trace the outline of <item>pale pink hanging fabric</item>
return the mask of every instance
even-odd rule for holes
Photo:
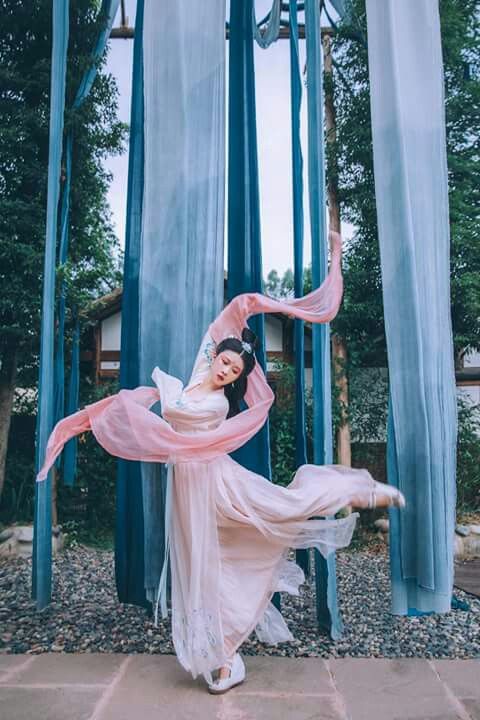
[[[228,402],[221,388],[196,399],[188,394],[209,371],[212,347],[231,333],[239,337],[248,317],[258,312],[282,312],[314,322],[328,322],[337,313],[342,297],[341,254],[340,242],[334,236],[331,269],[322,286],[302,299],[280,302],[256,293],[241,295],[234,299],[210,326],[202,342],[188,386],[184,388],[180,381],[155,368],[152,377],[157,387],[126,390],[91,405],[58,423],[50,437],[46,460],[37,478],[42,481],[68,438],[91,429],[102,446],[111,453],[127,459],[173,463],[170,536],[172,638],[179,662],[195,677],[201,673],[210,683],[213,670],[221,666],[255,628],[259,640],[272,644],[293,639],[280,612],[270,603],[273,592],[281,590],[296,594],[304,578],[301,568],[287,558],[289,548],[315,547],[324,555],[350,543],[358,513],[339,519],[320,519],[314,516],[331,516],[371,486],[372,479],[367,471],[334,465],[321,466],[305,465],[298,470],[288,488],[280,487],[239,465],[227,454],[245,443],[264,423],[274,396],[258,363],[248,380],[247,410],[227,420]],[[148,409],[159,400],[161,405],[162,419]]]

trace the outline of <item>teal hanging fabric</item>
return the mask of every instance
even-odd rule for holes
[[[167,0],[160,5],[156,0],[146,0],[143,30],[144,91],[145,112],[144,133],[145,154],[141,249],[139,273],[139,384],[152,385],[151,373],[156,366],[188,383],[202,336],[223,305],[223,280],[225,145],[225,2],[221,0],[193,4],[188,0]],[[164,466],[145,462],[141,467],[143,498],[145,562],[145,592],[150,601],[156,601],[168,534],[168,483]],[[196,513],[207,512],[201,505],[207,502],[207,494],[203,493],[195,509]],[[161,583],[167,582],[165,571]]]
[[[39,460],[44,458],[48,438],[54,425],[54,317],[55,295],[55,264],[57,229],[57,215],[59,196],[65,97],[66,72],[69,25],[68,0],[53,0],[52,11],[52,44],[49,149],[46,234],[43,287],[38,405],[36,432],[36,470],[39,471]],[[34,532],[32,562],[32,598],[36,600],[38,610],[43,609],[51,599],[51,569],[52,550],[51,529],[52,525],[51,506],[52,487],[50,474],[44,483],[35,483]]]
[[[66,293],[65,282],[62,281],[58,303],[58,315],[57,338],[54,363],[55,369],[54,417],[56,423],[64,417],[64,393],[65,375],[64,352],[64,342],[66,299]],[[67,261],[69,214],[73,139],[71,133],[67,137],[65,148],[65,178],[62,192],[60,226],[60,240],[57,266],[63,265]],[[57,469],[61,464],[61,455],[56,462]]]
[[[229,66],[229,152],[228,173],[228,273],[227,288],[228,300],[243,292],[262,291],[262,275],[256,123],[253,45],[252,0],[232,0],[230,7]],[[266,477],[271,478],[269,432],[267,422],[262,430],[244,446],[233,454],[234,459],[249,469]],[[249,325],[258,336],[261,344],[260,350],[256,355],[263,368],[266,367],[264,321],[263,315],[249,320]]]
[[[291,0],[289,7],[290,33],[290,72],[292,160],[293,222],[294,248],[294,293],[297,298],[303,296],[303,252],[304,238],[303,195],[303,160],[300,133],[300,118],[302,91],[298,38],[297,0]],[[304,323],[297,318],[294,322],[295,389],[295,469],[307,463],[307,453],[305,423]],[[297,562],[308,576],[309,573],[309,550],[297,550],[296,555]]]
[[[319,2],[315,0],[305,0],[305,16],[307,63],[308,139],[308,178],[312,248],[312,286],[317,288],[328,274],[328,254],[325,211],[326,205],[325,182],[325,160],[324,143],[322,58]],[[320,465],[333,463],[333,451],[331,395],[330,334],[329,324],[313,325],[312,332],[313,370],[313,429],[314,463]],[[337,602],[335,554],[331,553],[327,560],[315,550],[317,617],[319,625],[328,630],[333,639],[340,638],[343,628]]]
[[[130,389],[139,386],[139,276],[144,176],[144,96],[143,73],[143,24],[144,0],[137,0],[133,62],[127,197],[126,228],[122,304],[120,375],[120,387]],[[115,578],[119,601],[149,607],[144,588],[144,531],[143,498],[140,463],[119,459],[117,467],[115,547]]]
[[[300,117],[302,90],[299,56],[298,39],[297,0],[290,0],[290,66],[292,162],[293,216],[294,254],[294,291],[295,297],[303,297],[303,255],[304,233],[303,210],[303,161],[300,134]],[[304,366],[304,324],[302,320],[295,320],[294,333],[295,373],[295,462],[296,468],[307,463],[306,437],[305,430],[305,389]]]
[[[259,24],[264,26],[262,32],[257,24],[255,14],[255,4],[252,2],[252,18],[254,38],[258,45],[264,49],[268,48],[271,44],[277,40],[279,35],[282,6],[281,0],[273,0],[272,7],[265,20]]]
[[[69,383],[66,406],[66,414],[67,416],[77,411],[78,407],[79,391],[79,367],[80,345],[80,325],[77,317],[75,322],[72,343],[71,366]],[[63,474],[64,484],[71,487],[73,486],[76,473],[77,457],[77,438],[75,437],[66,444],[63,452],[64,460]]]
[[[119,4],[119,0],[103,0],[99,15],[102,19],[103,25],[91,57],[91,62],[82,79],[73,104],[73,110],[78,109],[89,94],[97,72],[97,64],[105,49]],[[64,386],[65,382],[64,344],[66,298],[65,282],[63,282],[60,291],[58,310],[58,318],[57,337],[55,357],[55,423],[65,416]],[[65,177],[61,201],[60,241],[59,245],[58,266],[64,265],[67,260],[69,239],[69,217],[73,146],[73,131],[69,131],[65,144]],[[72,464],[73,454],[69,460],[68,477],[68,482],[64,472],[64,482],[68,485],[73,485],[75,476],[75,463]],[[79,364],[79,354],[71,360],[72,365],[71,372],[75,377],[79,372],[79,367],[73,368],[73,360]],[[74,406],[74,399],[72,395],[68,401],[69,412],[73,412],[78,409],[78,404]],[[60,467],[60,457],[57,461],[57,467]]]
[[[453,547],[455,520],[456,398],[450,300],[450,245],[442,57],[438,2],[407,3],[367,0],[367,22],[375,182],[390,385],[390,398],[387,447],[389,482],[399,487],[406,497],[407,507],[401,514],[390,511],[391,530],[390,551],[392,582],[392,611],[397,614],[417,614],[421,612],[446,612],[450,611],[453,582]]]

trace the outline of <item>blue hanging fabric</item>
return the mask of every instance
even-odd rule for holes
[[[43,287],[38,405],[36,432],[36,471],[40,470],[39,459],[44,458],[48,438],[54,425],[54,317],[55,295],[55,264],[57,229],[57,215],[59,196],[63,128],[64,118],[66,71],[69,28],[68,0],[53,0],[52,21],[52,45],[49,150],[46,233]],[[44,483],[35,483],[34,532],[32,562],[32,598],[36,599],[37,609],[41,611],[51,600],[52,555],[51,474]]]
[[[143,24],[144,0],[137,0],[133,57],[132,88],[126,221],[126,233],[123,280],[120,369],[120,388],[131,389],[140,385],[139,376],[139,278],[144,176],[144,95],[143,72]],[[143,498],[140,463],[119,459],[117,467],[115,549],[115,577],[119,601],[149,607],[144,588],[144,531]]]
[[[328,274],[328,253],[325,212],[326,205],[324,133],[323,110],[324,106],[323,89],[320,13],[318,0],[305,0],[305,18],[307,62],[308,138],[308,176],[312,246],[312,285],[317,288]],[[320,465],[333,463],[331,392],[330,329],[328,324],[313,325],[312,332],[313,366],[313,429],[314,463]],[[326,559],[315,550],[317,616],[318,624],[328,630],[333,639],[338,639],[341,635],[343,627],[338,608],[336,584],[336,564],[334,552]]]
[[[229,300],[243,292],[262,292],[262,274],[257,150],[253,45],[252,0],[232,0],[230,7],[229,66],[229,121],[228,204],[228,269],[227,292]],[[236,461],[267,478],[271,478],[269,431],[267,422],[262,430],[244,446],[232,454]],[[266,368],[264,319],[262,314],[249,321],[249,325],[259,338],[261,347],[256,356],[262,367]]]
[[[104,24],[100,32],[91,57],[91,62],[82,79],[73,104],[73,110],[78,109],[89,94],[97,72],[97,64],[105,49],[119,4],[119,0],[103,0],[99,14],[104,20]],[[61,284],[58,308],[58,318],[57,337],[55,357],[55,423],[65,416],[64,388],[65,382],[64,341],[66,301],[66,294],[65,283]],[[60,266],[67,262],[69,238],[69,218],[73,144],[73,130],[67,134],[65,146],[65,177],[61,201],[61,209],[60,238],[58,260]],[[73,484],[75,475],[75,463],[69,465],[69,479],[67,484]],[[69,413],[78,410],[78,399],[75,406],[73,396],[68,399]],[[73,367],[73,356],[71,371],[74,375],[79,374],[79,368]],[[57,460],[56,467],[61,465],[61,455]],[[75,361],[79,364],[79,355]]]
[[[224,187],[225,180],[225,2],[221,0],[193,4],[188,0],[145,0],[143,40],[145,121],[145,153],[142,231],[139,277],[139,384],[152,385],[151,374],[156,365],[187,383],[204,333],[223,306]],[[160,597],[163,612],[165,608],[166,572],[164,561],[168,553],[168,515],[171,483],[163,466],[145,462],[141,467],[143,498],[146,596],[152,602],[156,601],[161,577]],[[202,513],[202,503],[208,501],[207,493],[202,493],[194,512]]]
[[[65,283],[62,281],[58,303],[58,315],[57,338],[54,365],[55,390],[54,395],[54,417],[56,423],[64,417],[64,387],[65,383],[64,346],[65,315],[66,305],[66,294]],[[67,261],[69,215],[73,138],[71,132],[67,137],[65,148],[65,178],[62,192],[60,224],[60,239],[58,261],[58,265],[62,265]],[[59,468],[61,464],[62,454],[57,460],[55,467]]]
[[[397,614],[417,614],[423,612],[446,612],[450,611],[453,581],[453,545],[455,524],[456,398],[450,300],[450,248],[443,75],[439,11],[437,2],[409,3],[367,0],[367,24],[375,182],[390,385],[390,398],[387,449],[389,482],[399,487],[406,496],[406,511],[391,510],[390,556],[392,579],[392,611]]]
[[[254,38],[258,45],[263,49],[267,48],[278,39],[280,28],[280,23],[282,8],[281,0],[273,0],[272,7],[265,20],[266,26],[262,21],[261,24],[265,26],[262,32],[256,21],[254,2],[252,5],[252,17]]]
[[[294,253],[294,291],[295,297],[303,297],[303,255],[304,233],[303,210],[303,161],[300,134],[300,118],[302,91],[298,41],[297,0],[290,0],[290,65],[292,161],[293,215]],[[302,320],[295,320],[294,335],[296,397],[295,412],[295,464],[297,468],[306,463],[307,459],[305,424],[305,390],[304,367],[304,324]]]
[[[303,160],[300,133],[300,117],[302,93],[302,85],[299,56],[298,35],[297,0],[291,0],[289,7],[290,33],[290,77],[291,101],[292,170],[293,214],[294,256],[294,293],[297,298],[303,296],[303,249],[304,239],[303,196]],[[305,423],[305,389],[304,356],[304,324],[302,320],[295,319],[294,324],[295,386],[295,469],[307,463],[307,453]],[[296,550],[296,560],[306,574],[309,574],[309,550]]]
[[[78,407],[79,389],[79,367],[80,345],[80,325],[77,317],[75,321],[72,343],[71,366],[66,408],[66,415],[70,415],[77,411]],[[77,437],[73,437],[65,446],[63,453],[64,459],[63,476],[64,484],[71,487],[73,486],[76,473],[77,459]]]

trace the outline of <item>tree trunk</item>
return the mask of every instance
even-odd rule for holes
[[[339,464],[345,465],[351,467],[351,452],[350,429],[346,414],[346,410],[348,407],[348,383],[345,370],[346,360],[346,347],[344,339],[339,334],[332,334],[332,346],[335,375],[335,383],[339,390],[339,399],[341,406],[341,423],[337,433],[337,460]]]
[[[2,495],[5,479],[5,473],[8,442],[17,372],[18,350],[17,346],[7,345],[1,356],[0,379],[0,500]]]
[[[56,527],[58,524],[57,496],[57,485],[58,475],[56,467],[54,465],[51,472],[52,484],[52,510],[51,508],[52,516],[52,527]]]
[[[348,382],[345,370],[346,358],[346,349],[345,340],[335,333],[332,337],[332,351],[335,376],[335,383],[339,391],[339,398],[341,405],[341,423],[337,433],[337,463],[351,467],[351,452],[350,429],[347,417],[348,399]],[[325,116],[327,145],[333,145],[336,140],[336,117],[333,97],[332,74],[331,39],[329,35],[324,35],[322,40],[324,64],[324,69],[329,82],[325,84]],[[329,223],[331,229],[341,233],[341,221],[337,182],[338,172],[335,155],[330,153],[330,162],[334,165],[330,167],[327,189],[329,209]]]

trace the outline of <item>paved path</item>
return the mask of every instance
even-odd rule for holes
[[[202,679],[194,681],[182,669],[172,655],[66,654],[49,653],[37,655],[0,655],[0,720],[142,720],[456,720],[480,720],[480,660],[364,659],[354,658],[325,660],[318,658],[245,657],[248,681],[221,697],[209,696]]]

